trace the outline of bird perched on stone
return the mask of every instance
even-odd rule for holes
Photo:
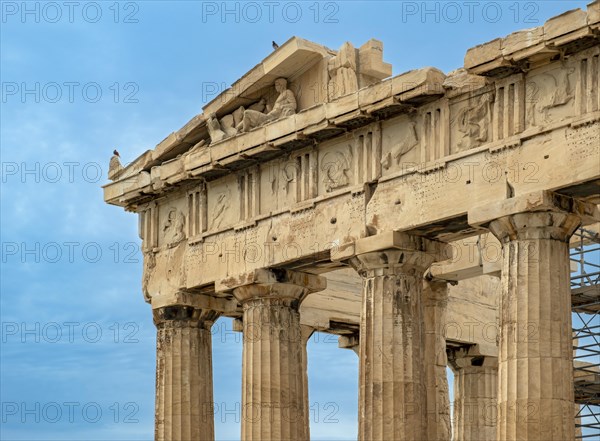
[[[274,50],[278,49],[279,47],[279,45],[274,41],[272,41],[272,46]]]
[[[110,160],[108,174],[108,178],[113,181],[117,179],[123,171],[123,167],[120,161],[120,155],[117,149],[113,150],[113,155]]]

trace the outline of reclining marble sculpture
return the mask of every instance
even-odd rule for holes
[[[244,111],[242,124],[242,131],[247,132],[254,128],[274,120],[292,115],[296,113],[297,105],[296,99],[292,91],[287,88],[287,80],[284,78],[278,78],[274,83],[276,90],[279,94],[271,110],[267,104],[266,108],[268,112],[264,113],[257,110],[248,109]]]
[[[581,10],[569,11],[532,30],[524,30],[468,50],[463,69],[446,74],[431,66],[392,76],[392,66],[382,60],[383,44],[373,39],[356,49],[346,43],[339,52],[294,36],[203,107],[203,112],[126,166],[104,189],[106,201],[138,214],[144,261],[142,292],[150,304],[157,328],[156,435],[157,441],[214,440],[211,326],[220,315],[234,319],[235,329],[243,332],[242,386],[240,395],[242,441],[305,441],[310,439],[306,341],[315,330],[337,335],[341,345],[359,353],[359,441],[449,441],[451,424],[445,373],[448,362],[455,372],[455,441],[575,441],[569,239],[577,227],[599,225],[600,139],[600,0]]]

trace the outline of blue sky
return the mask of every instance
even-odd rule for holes
[[[394,74],[430,65],[447,72],[461,66],[467,48],[520,29],[541,25],[547,19],[568,9],[587,6],[582,1],[506,2],[275,2],[227,3],[227,15],[222,2],[177,1],[99,2],[2,2],[1,36],[1,231],[2,253],[1,286],[1,440],[148,440],[153,438],[154,361],[154,331],[149,306],[144,303],[141,292],[141,256],[135,216],[103,203],[102,190],[112,149],[117,147],[127,163],[193,118],[214,95],[208,92],[231,84],[271,52],[271,40],[282,43],[295,34],[335,49],[348,40],[358,46],[373,37],[384,41],[384,60],[392,64]],[[356,439],[358,357],[351,351],[337,349],[337,341],[319,333],[308,343],[312,439]],[[215,326],[214,348],[215,400],[220,408],[215,421],[218,440],[239,439],[239,405],[241,378],[241,340],[231,329],[231,321],[222,319]]]

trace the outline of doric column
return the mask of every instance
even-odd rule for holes
[[[302,402],[304,406],[303,415],[304,421],[302,426],[306,431],[303,437],[304,440],[310,440],[310,404],[309,399],[308,376],[308,360],[307,345],[308,341],[316,329],[306,325],[301,325],[302,348],[303,348],[301,353],[302,357],[302,367],[303,373],[302,377],[303,383],[303,391]]]
[[[233,288],[234,297],[242,304],[244,338],[242,376],[242,440],[279,441],[306,441],[309,431],[307,427],[308,419],[304,414],[307,408],[303,359],[306,348],[299,320],[299,305],[308,293],[325,289],[327,280],[318,276],[281,270],[256,270],[249,276],[245,285]]]
[[[389,233],[360,239],[355,245],[355,257],[349,261],[363,278],[363,292],[360,331],[359,394],[359,440],[366,441],[411,440],[418,441],[427,440],[426,419],[426,397],[423,347],[424,343],[422,293],[423,275],[428,266],[436,259],[442,244],[399,233]]]
[[[220,314],[215,312],[197,309],[189,306],[168,306],[153,310],[154,322],[157,328],[157,349],[155,423],[155,440],[162,441],[200,440],[205,441],[214,441],[214,426],[211,327]]]
[[[522,439],[524,440],[569,441],[574,440],[574,403],[569,254],[568,249],[569,238],[580,224],[582,217],[598,219],[598,212],[594,205],[582,203],[561,195],[545,192],[537,192],[473,210],[468,214],[471,225],[486,226],[503,244],[502,290],[500,304],[499,381],[498,398],[498,441]]]
[[[448,383],[446,371],[447,364],[446,343],[444,332],[446,321],[446,312],[448,300],[447,282],[434,280],[425,280],[423,288],[424,318],[424,327],[425,335],[424,342],[425,378],[427,394],[427,441],[449,441],[451,438],[450,409]]]
[[[497,357],[469,356],[466,350],[451,351],[453,355],[451,364],[454,374],[454,408],[453,441],[467,441],[496,440],[498,368]]]
[[[575,403],[574,408],[574,412],[575,420],[574,418],[575,430],[575,435],[576,439],[581,439],[583,434],[583,431],[581,425],[582,421],[580,415],[581,408],[579,404]]]

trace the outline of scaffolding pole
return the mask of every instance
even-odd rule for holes
[[[576,438],[584,440],[593,439],[600,439],[600,236],[597,232],[580,227],[571,240],[570,258],[572,265],[571,286],[573,319],[574,379],[575,402],[578,406],[575,418]]]

